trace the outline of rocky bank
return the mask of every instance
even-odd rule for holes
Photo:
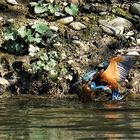
[[[26,94],[41,95],[55,97],[74,96],[81,94],[81,84],[75,85],[75,84],[87,70],[94,68],[104,61],[108,61],[111,57],[133,51],[140,53],[140,3],[136,1],[134,2],[114,0],[107,1],[95,0],[80,0],[59,1],[47,0],[41,1],[39,5],[36,1],[22,0],[17,0],[17,4],[9,4],[9,2],[2,0],[0,3],[0,71],[1,75],[0,84],[0,91],[2,95],[7,91],[14,95]],[[36,44],[36,41],[25,40],[18,34],[16,39],[5,39],[5,30],[10,27],[14,28],[14,30],[17,30],[23,26],[27,29],[35,32],[33,28],[34,22],[42,20],[47,23],[49,29],[49,35],[45,33],[41,30],[38,34],[40,40]],[[120,92],[124,92],[127,90],[133,98],[137,98],[140,93],[140,61],[138,60],[125,81],[120,87]],[[15,49],[13,43],[14,41],[22,45],[24,49],[20,46]],[[39,33],[44,33],[41,36]]]

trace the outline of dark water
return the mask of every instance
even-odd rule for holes
[[[44,99],[36,99],[16,98],[10,98],[8,99],[0,99],[0,140],[18,140],[22,139],[27,140],[75,140],[108,139],[112,140],[117,139],[129,140],[136,139],[136,140],[140,139],[140,101],[130,101],[126,103],[93,103],[83,103],[79,101],[65,101],[61,100],[57,101],[49,101],[49,102]]]

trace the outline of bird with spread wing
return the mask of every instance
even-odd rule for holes
[[[83,83],[82,87],[85,93],[86,91],[88,95],[89,93],[90,95],[90,91],[91,92],[98,90],[110,91],[111,88],[112,100],[121,100],[123,97],[119,95],[118,88],[119,84],[123,82],[128,74],[129,72],[129,71],[138,59],[139,58],[139,54],[133,55],[132,56],[131,53],[124,56],[120,56],[114,57],[110,60],[108,67],[103,71],[100,71],[93,74],[93,72],[90,72],[91,77],[87,81]]]

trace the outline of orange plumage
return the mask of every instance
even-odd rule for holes
[[[100,83],[103,83],[108,85],[112,87],[113,91],[114,90],[116,89],[117,91],[118,85],[118,84],[125,80],[126,77],[130,69],[133,65],[135,62],[136,61],[135,56],[131,56],[127,55],[125,56],[121,56],[115,57],[111,59],[109,65],[105,71],[98,74],[96,78],[96,82],[98,79]]]
[[[120,83],[125,80],[126,77],[130,69],[134,64],[135,63],[137,58],[135,57],[137,56],[131,55],[127,55],[125,56],[121,56],[115,57],[111,59],[109,64],[106,70],[105,71],[97,72],[93,78],[93,79],[91,80],[95,82],[97,86],[100,86],[101,85],[110,87],[112,90],[112,95],[114,92],[114,95],[113,95],[116,99],[113,100],[117,100],[118,96],[119,96],[118,89],[118,87],[119,83]],[[88,84],[84,83],[86,84],[83,84],[83,88],[86,94],[90,95],[90,92],[92,92],[89,88]],[[115,97],[116,95],[117,97]],[[95,88],[96,90],[96,87]]]
[[[121,57],[114,57],[116,58],[112,58],[110,61],[110,63],[107,69],[103,72],[99,73],[98,77],[96,78],[100,78],[98,80],[102,83],[108,84],[108,85],[112,86],[113,89],[116,89],[118,86],[119,72],[117,67],[117,63],[122,61],[124,59]]]

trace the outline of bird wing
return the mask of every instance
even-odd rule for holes
[[[121,82],[125,80],[126,76],[127,76],[129,71],[135,63],[136,61],[136,57],[134,56],[125,55],[127,56],[122,56],[122,60],[121,61],[117,63],[118,73],[118,78],[119,76],[118,82]]]
[[[125,56],[121,56],[115,57],[110,60],[110,63],[108,67],[103,73],[103,77],[107,78],[113,82],[114,79],[114,82],[119,82],[119,83],[125,80],[126,77],[131,67],[135,64],[136,60],[136,56],[127,55]]]

